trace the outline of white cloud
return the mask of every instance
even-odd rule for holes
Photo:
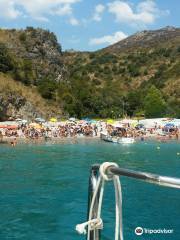
[[[48,17],[51,15],[69,16],[70,20],[73,18],[73,12],[72,5],[82,0],[0,0],[0,4],[1,14],[0,18],[4,18],[11,19],[19,17],[21,15],[25,15],[34,19],[42,21],[48,21]],[[20,13],[20,10],[17,9],[22,9]]]
[[[4,0],[0,0],[0,4],[1,14],[0,16],[3,18],[8,19],[15,19],[22,14],[21,13],[20,11],[16,9],[15,4],[15,2],[11,1]]]
[[[119,32],[116,32],[112,35],[108,35],[98,38],[94,38],[90,39],[89,44],[92,45],[97,45],[108,44],[110,45],[115,43],[126,38],[127,36],[126,34],[121,31],[117,31]]]
[[[108,4],[108,11],[113,14],[115,15],[116,19],[117,22],[121,22],[128,23],[132,25],[136,24],[139,25],[143,25],[150,24],[154,23],[156,19],[165,13],[166,13],[167,15],[168,11],[161,11],[153,0],[147,0],[142,2],[141,2],[134,8],[130,7],[132,6],[126,2],[122,1],[115,1]]]
[[[96,21],[101,21],[102,19],[102,15],[105,9],[105,6],[101,4],[97,4],[99,5],[96,5],[95,10],[93,17],[93,20]]]
[[[54,13],[61,16],[67,15],[71,15],[72,13],[72,8],[69,4],[65,4],[65,5],[58,7],[57,10],[52,11],[52,15]]]
[[[72,17],[69,19],[69,23],[73,26],[75,26],[79,25],[79,21],[74,17]]]

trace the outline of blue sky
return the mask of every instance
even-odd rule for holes
[[[104,47],[114,43],[138,31],[150,29],[156,29],[167,26],[172,26],[179,27],[180,19],[179,8],[180,10],[180,0],[96,0],[0,0],[0,8],[1,12],[0,17],[0,28],[24,28],[27,26],[39,27],[48,29],[56,34],[59,42],[61,43],[63,50],[69,49],[93,51]]]

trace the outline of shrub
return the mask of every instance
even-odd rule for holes
[[[19,39],[21,42],[25,42],[26,40],[26,34],[27,33],[23,32],[19,35]]]

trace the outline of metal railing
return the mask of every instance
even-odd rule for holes
[[[106,174],[110,176],[114,175],[123,176],[141,180],[149,183],[167,187],[176,188],[180,188],[180,178],[176,178],[164,176],[162,176],[150,173],[145,172],[135,171],[127,169],[112,166],[108,168],[107,167]],[[99,169],[100,165],[97,164],[92,166],[90,174],[89,182],[89,186],[88,199],[89,197],[88,206],[88,214],[93,194],[96,188],[96,186],[98,179],[99,173]],[[90,240],[100,240],[100,230],[96,229],[91,231],[90,232]],[[96,204],[95,202],[94,211],[94,217],[96,217],[96,213],[98,206],[98,196],[97,194]]]

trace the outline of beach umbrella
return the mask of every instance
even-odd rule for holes
[[[35,121],[37,122],[44,123],[46,121],[42,118],[36,118]]]
[[[15,118],[15,121],[20,122],[23,120],[21,118],[17,118],[16,120]]]
[[[52,118],[51,117],[50,122],[57,122],[57,119],[56,118]]]
[[[170,122],[168,123],[171,124],[175,124],[173,125],[179,127],[180,125],[180,119],[175,119]]]
[[[6,129],[7,127],[7,125],[0,125],[1,130],[2,129]]]
[[[90,122],[92,120],[90,118],[86,117],[81,119],[85,121],[87,122]]]
[[[26,120],[22,120],[21,123],[23,124],[27,124],[28,121]]]
[[[124,124],[129,124],[133,121],[130,119],[122,119],[120,122]]]
[[[68,121],[72,121],[75,122],[76,120],[76,118],[72,117],[68,119],[70,120]]]
[[[132,122],[131,125],[133,127],[135,127],[139,124],[137,120],[136,122]]]
[[[29,126],[34,128],[38,129],[42,128],[41,125],[40,125],[37,123],[30,123]]]
[[[18,126],[16,125],[0,125],[1,130],[2,129],[6,129],[13,130],[18,128]]]
[[[145,128],[144,124],[137,124],[135,127],[135,128],[140,129]]]
[[[165,126],[165,128],[174,128],[175,127],[174,123],[167,123]]]
[[[14,125],[10,125],[5,127],[10,130],[14,130],[18,128],[18,126]]]
[[[80,120],[79,123],[82,124],[86,123],[86,121],[84,120]]]
[[[116,128],[124,128],[123,124],[117,123],[116,123],[112,125]]]
[[[115,121],[112,119],[108,119],[106,122],[109,124],[113,124]]]
[[[97,121],[95,120],[91,120],[90,123],[93,124],[97,124]]]

